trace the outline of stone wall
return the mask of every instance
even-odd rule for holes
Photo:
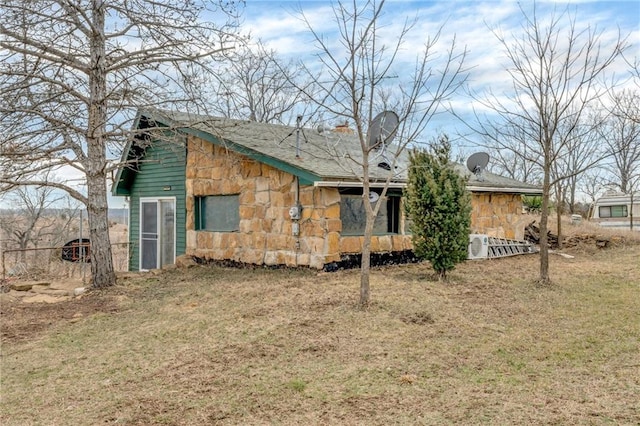
[[[348,254],[362,253],[363,236],[341,236],[342,224],[340,217],[340,205],[341,197],[337,188],[326,188],[302,187],[300,195],[300,202],[303,207],[301,225],[301,244],[303,248],[308,243],[315,245],[317,236],[324,236],[324,244],[322,248],[324,263],[339,262],[343,255]],[[371,246],[371,252],[379,252],[383,253],[408,250],[412,250],[411,235],[382,235],[372,237]],[[401,222],[401,232],[404,227]]]
[[[405,227],[405,216],[403,202],[401,199],[400,210],[401,214],[398,232],[398,234],[376,235],[372,235],[371,246],[371,253],[384,253],[410,251],[413,250],[412,239],[411,235]],[[354,236],[350,235],[340,237],[338,250],[341,255],[348,255],[361,253],[364,236]]]
[[[299,223],[299,236],[294,236],[288,209],[295,204],[296,184],[294,176],[197,138],[190,138],[188,142],[186,190],[187,188],[187,254],[205,259],[230,260],[246,263],[271,265],[308,266],[320,269],[327,263],[339,259],[339,238],[341,229],[340,212],[340,196],[336,188],[323,188],[301,185],[299,189],[299,202],[302,206],[302,214]],[[239,194],[240,222],[238,232],[195,231],[194,197],[198,196]]]
[[[272,265],[307,266],[320,269],[326,264],[340,261],[342,255],[361,253],[363,236],[341,236],[340,203],[341,198],[337,188],[319,187],[300,185],[298,198],[302,208],[298,237],[294,235],[289,210],[295,203],[296,183],[293,175],[191,136],[188,141],[186,177],[186,234],[186,254],[205,259],[220,260],[231,260],[244,263]],[[473,193],[472,198],[472,231],[499,237],[523,239],[522,197],[512,194],[489,194]],[[240,222],[238,232],[196,231],[195,226],[194,197],[201,196],[239,194]],[[399,235],[381,235],[372,237],[371,251],[381,253],[412,250],[411,235],[404,235],[404,224],[401,219]]]
[[[527,218],[523,217],[522,212],[523,203],[520,194],[498,193],[472,193],[472,233],[487,234],[494,237],[522,240],[524,237],[524,228]]]

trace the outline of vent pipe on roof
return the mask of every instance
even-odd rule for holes
[[[301,127],[302,115],[298,115],[296,119],[296,159],[300,159],[300,133]]]

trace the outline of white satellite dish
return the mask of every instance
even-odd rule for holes
[[[488,154],[484,152],[473,153],[468,159],[467,162],[467,167],[469,171],[475,174],[478,180],[483,181],[482,173],[485,170],[490,158]]]
[[[332,128],[329,126],[323,123],[322,123],[318,125],[316,129],[319,134],[330,131]]]
[[[396,134],[399,122],[399,117],[394,111],[383,111],[377,115],[370,123],[367,133],[367,138],[369,147],[377,148],[381,145],[386,145],[392,141]]]
[[[373,203],[377,201],[379,198],[380,197],[378,193],[374,191],[370,191],[368,195],[369,201],[369,202]]]

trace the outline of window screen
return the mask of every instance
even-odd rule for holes
[[[195,201],[196,207],[196,230],[203,230],[225,232],[231,232],[239,230],[240,217],[239,214],[239,195],[222,195],[216,196],[196,197]]]
[[[618,206],[603,206],[599,207],[599,214],[600,218],[621,217],[627,217],[627,205],[620,205]]]
[[[342,235],[363,235],[365,230],[366,214],[361,194],[341,194],[340,216],[342,223]],[[378,235],[390,233],[398,233],[400,206],[400,197],[389,196],[386,203],[382,204],[374,223],[373,235]]]

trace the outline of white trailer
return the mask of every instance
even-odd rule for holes
[[[598,223],[600,226],[607,227],[623,228],[630,229],[633,222],[633,229],[640,231],[640,192],[629,194],[614,193],[608,192],[597,200],[591,207],[589,218],[592,222]]]

